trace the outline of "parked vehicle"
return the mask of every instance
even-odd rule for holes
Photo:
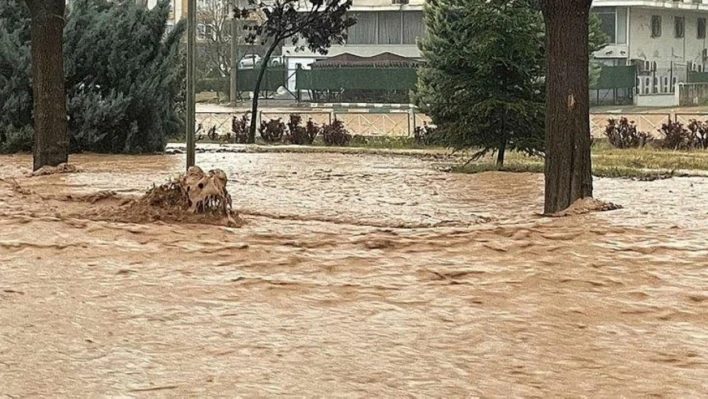
[[[262,61],[262,57],[257,54],[252,53],[246,55],[242,57],[238,64],[238,69],[252,69],[261,65]],[[284,65],[284,56],[272,56],[269,61],[269,66],[274,67],[278,67]]]
[[[238,64],[238,68],[241,69],[253,69],[255,66],[260,64],[261,60],[262,59],[260,55],[251,53],[253,54],[248,54],[243,56],[239,62]]]

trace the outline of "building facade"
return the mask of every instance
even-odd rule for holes
[[[685,80],[688,70],[704,71],[708,65],[708,57],[706,35],[706,21],[708,17],[708,0],[594,0],[592,12],[600,17],[603,29],[610,37],[610,45],[594,54],[604,65],[626,65],[637,64],[639,73],[638,94],[671,93],[675,84]],[[347,44],[333,47],[329,53],[329,57],[347,53],[367,57],[387,52],[410,58],[420,58],[421,54],[416,45],[416,40],[424,33],[423,14],[424,0],[355,0],[350,12],[357,17],[358,23],[349,30]],[[294,53],[294,47],[284,46],[283,53],[289,60],[289,66],[294,69],[298,64],[304,67],[322,57],[309,51]]]
[[[601,17],[603,29],[610,38],[610,45],[595,54],[596,58],[609,65],[636,65],[638,72],[636,94],[643,95],[670,94],[674,92],[676,84],[686,81],[689,71],[704,72],[708,63],[708,45],[706,31],[706,23],[708,19],[708,0],[594,0],[593,11]]]
[[[295,52],[293,46],[283,46],[283,55],[287,60],[289,69],[295,69],[298,65],[304,68],[319,59],[336,56],[347,53],[363,57],[369,57],[385,53],[390,53],[409,58],[419,59],[421,55],[416,44],[417,39],[422,36],[424,30],[423,17],[423,7],[426,0],[354,0],[349,13],[357,18],[357,24],[351,27],[347,33],[348,37],[346,44],[333,46],[326,57],[307,51]]]

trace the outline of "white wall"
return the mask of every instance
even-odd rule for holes
[[[688,61],[703,64],[702,54],[708,43],[705,39],[697,39],[697,18],[708,18],[708,12],[654,9],[632,8],[630,12],[630,43],[629,47],[630,59],[639,59],[656,62],[659,69],[668,68],[671,62],[685,63]],[[662,36],[655,38],[651,38],[651,20],[654,15],[662,16]],[[685,17],[685,33],[684,38],[675,38],[674,29],[674,20],[676,16]]]
[[[642,107],[659,107],[663,108],[668,107],[678,106],[678,96],[674,94],[655,94],[651,95],[635,95],[635,105]]]
[[[183,5],[181,0],[173,0],[174,2],[174,16],[175,20],[180,20],[183,16],[183,11],[185,15],[187,10],[183,10]]]

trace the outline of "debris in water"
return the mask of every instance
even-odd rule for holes
[[[40,176],[57,174],[70,173],[75,173],[81,171],[76,166],[65,163],[62,163],[55,167],[51,166],[44,166],[35,171],[31,173],[31,176]]]
[[[243,223],[237,214],[232,211],[232,199],[226,188],[228,180],[225,173],[219,169],[210,170],[207,174],[198,166],[191,166],[186,175],[181,175],[162,185],[153,187],[142,197],[129,203],[123,212],[131,221],[135,219],[188,221],[200,216],[205,221],[216,218],[231,227],[240,227]]]
[[[559,212],[547,216],[556,217],[561,217],[585,214],[592,212],[598,212],[622,209],[622,206],[610,202],[606,202],[590,197],[579,199],[569,207]]]

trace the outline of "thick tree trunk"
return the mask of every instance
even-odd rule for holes
[[[546,92],[546,127],[545,194],[545,213],[552,213],[565,209],[578,199],[592,196],[593,190],[591,168],[589,115],[589,79],[588,75],[589,59],[588,39],[590,0],[542,0],[542,9],[546,26],[547,55]]]
[[[270,46],[262,60],[262,64],[254,88],[253,94],[251,118],[249,132],[248,141],[249,145],[255,143],[256,126],[257,118],[258,102],[261,84],[271,57],[279,42],[278,40],[274,40],[273,44]]]
[[[65,4],[65,0],[26,0],[31,16],[31,45],[32,81],[34,101],[33,108],[34,130],[34,156],[33,169],[37,170],[43,166],[54,166],[68,161],[69,141],[63,66],[63,37]]]

